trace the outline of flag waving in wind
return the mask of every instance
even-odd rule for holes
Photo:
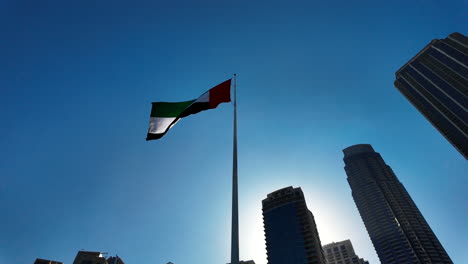
[[[183,102],[156,102],[152,103],[152,107],[149,124],[149,128],[146,140],[154,140],[159,139],[167,133],[169,129],[173,127],[181,118],[206,110],[216,108],[220,103],[231,102],[230,95],[231,79],[230,79],[212,88],[197,99]]]

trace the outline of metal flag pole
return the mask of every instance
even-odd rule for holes
[[[239,235],[238,212],[238,179],[237,156],[237,111],[236,78],[236,74],[234,74],[234,108],[233,141],[233,174],[232,197],[232,219],[231,242],[231,264],[239,264]]]

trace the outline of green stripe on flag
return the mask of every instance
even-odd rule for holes
[[[192,104],[195,100],[189,100],[191,101],[179,102],[158,102],[152,103],[151,117],[176,117],[184,111],[188,106]]]

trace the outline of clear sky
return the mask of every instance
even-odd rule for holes
[[[36,257],[58,260],[71,264],[79,249],[116,253],[128,263],[220,264],[229,262],[232,149],[232,104],[222,104],[215,110],[203,112],[182,120],[162,140],[145,142],[152,101],[181,101],[194,99],[213,86],[238,73],[240,229],[241,257],[265,264],[266,260],[260,201],[270,192],[286,186],[302,187],[309,207],[315,216],[322,243],[351,239],[358,254],[373,264],[379,262],[352,198],[344,169],[342,149],[358,143],[370,143],[395,171],[455,263],[468,263],[468,202],[468,163],[393,86],[394,72],[434,38],[444,38],[452,32],[468,33],[467,1],[406,1],[127,1],[43,1],[1,0],[0,7],[0,263],[32,263]]]

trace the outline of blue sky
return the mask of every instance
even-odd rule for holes
[[[466,1],[102,1],[24,1],[2,0],[0,4],[0,116],[1,123],[0,151],[0,263],[32,263],[37,256],[71,263],[79,249],[101,251],[119,255],[128,263],[227,263],[230,255],[230,220],[232,128],[232,104],[224,104],[215,110],[188,117],[177,124],[161,141],[145,142],[151,101],[181,101],[194,99],[213,86],[238,73],[239,165],[241,258],[266,264],[260,202],[270,192],[286,186],[302,186],[309,208],[314,212],[322,243],[351,239],[358,255],[377,264],[378,259],[352,199],[344,170],[342,149],[357,143],[370,143],[395,171],[455,263],[467,263],[468,212],[466,191],[468,170],[467,162],[393,86],[394,72],[434,38],[443,38],[455,31],[467,34]]]

